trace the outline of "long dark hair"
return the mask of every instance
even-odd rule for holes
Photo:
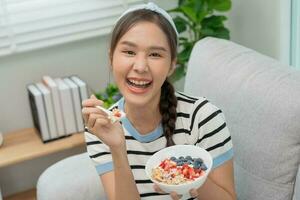
[[[166,18],[157,13],[150,10],[140,9],[129,13],[122,17],[116,24],[114,28],[111,36],[110,49],[110,59],[112,64],[112,57],[118,42],[125,33],[132,27],[139,22],[144,21],[155,23],[165,34],[169,44],[171,52],[171,60],[176,59],[177,51],[177,38],[176,33],[174,29]],[[171,146],[175,144],[172,138],[174,133],[177,114],[176,110],[177,104],[177,97],[176,99],[174,88],[171,83],[166,79],[162,86],[159,106],[160,112],[162,116],[162,124],[165,138],[167,139],[166,146]]]

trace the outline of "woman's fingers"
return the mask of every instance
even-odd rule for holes
[[[93,128],[95,123],[97,119],[98,118],[102,116],[100,115],[95,113],[91,113],[88,118],[87,125],[88,128],[91,129]]]
[[[198,192],[197,189],[191,189],[189,192],[191,197],[194,198],[196,198],[198,196]]]
[[[91,114],[100,114],[105,117],[107,117],[107,114],[100,110],[100,109],[93,107],[85,107],[82,109],[82,113],[85,124],[87,124],[89,120]]]
[[[82,115],[84,120],[84,124],[86,125],[88,120],[89,114],[91,113],[89,113],[87,108],[82,108]]]
[[[165,192],[157,185],[155,183],[153,187],[156,192],[162,194],[166,194],[166,192]]]
[[[90,107],[101,106],[103,103],[104,102],[98,99],[94,96],[92,95],[90,98],[83,101],[82,102],[82,106],[85,107]]]
[[[171,192],[170,195],[173,200],[181,200],[179,199],[183,196],[181,195],[179,195],[175,192]],[[168,194],[166,192],[161,189],[158,185],[154,184],[154,186],[153,187],[156,192],[162,194]]]
[[[87,127],[90,129],[96,128],[97,125],[97,127],[106,126],[108,124],[109,120],[101,114],[93,113],[92,112],[89,116],[87,124]]]
[[[174,200],[180,200],[182,196],[183,195],[179,195],[175,192],[173,190],[170,194],[171,198]]]
[[[104,117],[100,117],[102,118],[97,118],[93,128],[98,129],[104,126],[110,125],[111,123],[111,122],[108,118]]]
[[[97,113],[97,108],[89,107],[83,107],[82,112],[83,118],[86,125],[87,125],[89,118],[90,114],[93,113]]]

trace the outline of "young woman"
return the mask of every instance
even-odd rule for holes
[[[113,30],[110,47],[110,54],[111,68],[116,84],[124,97],[114,105],[126,113],[126,117],[119,122],[111,123],[106,114],[94,106],[101,106],[103,102],[93,96],[83,102],[83,115],[87,129],[85,135],[88,153],[95,165],[96,169],[99,174],[108,199],[112,200],[163,199],[180,199],[180,195],[175,192],[167,194],[151,182],[145,174],[145,164],[148,158],[156,152],[168,146],[180,144],[197,145],[209,151],[213,158],[213,169],[202,187],[193,189],[189,191],[192,198],[204,200],[236,200],[233,177],[233,164],[232,159],[233,155],[231,139],[223,115],[220,110],[203,97],[198,98],[175,92],[172,85],[167,80],[174,70],[176,62],[177,38],[177,32],[171,17],[163,10],[152,3],[141,5],[127,11],[120,17]]]

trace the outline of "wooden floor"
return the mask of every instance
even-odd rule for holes
[[[36,200],[36,189],[33,189],[23,192],[18,193],[11,196],[5,197],[4,196],[3,200]]]

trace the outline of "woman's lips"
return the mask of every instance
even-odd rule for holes
[[[145,79],[131,78],[129,79],[130,78],[126,79],[126,82],[129,90],[133,93],[139,94],[146,93],[149,89],[152,84],[152,81],[147,80]]]

